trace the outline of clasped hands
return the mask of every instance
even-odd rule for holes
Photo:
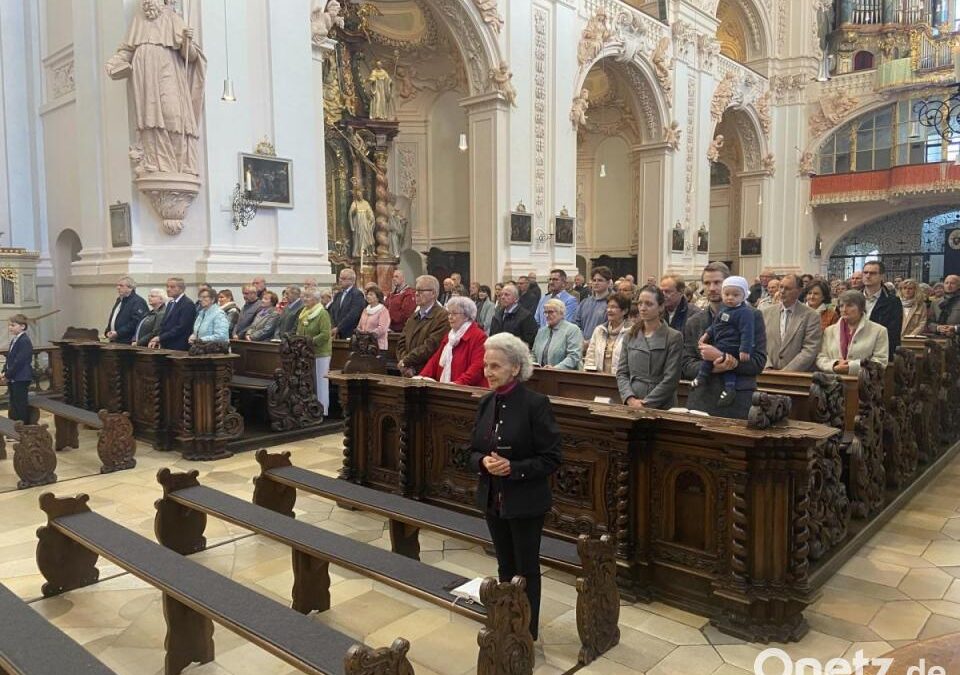
[[[484,467],[491,475],[498,476],[509,476],[511,469],[509,460],[500,456],[495,452],[493,452],[483,458],[482,462]]]

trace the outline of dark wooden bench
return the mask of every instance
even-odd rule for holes
[[[298,490],[334,500],[340,505],[377,514],[388,519],[392,551],[419,561],[419,529],[424,528],[455,538],[486,546],[493,545],[488,528],[483,519],[318,474],[292,465],[289,452],[272,454],[261,448],[255,455],[262,471],[255,480],[254,503],[287,516],[292,516]],[[616,583],[615,547],[609,535],[594,539],[582,534],[576,544],[545,535],[541,543],[541,563],[577,575],[577,626],[582,645],[578,661],[583,664],[589,663],[619,642],[619,593]]]
[[[197,471],[174,473],[165,468],[158,471],[157,479],[163,488],[163,498],[156,503],[155,532],[160,543],[177,552],[186,555],[206,548],[204,533],[207,515],[233,523],[293,548],[293,579],[292,608],[305,614],[314,611],[326,611],[330,606],[329,563],[371,578],[484,624],[478,639],[480,650],[478,664],[495,663],[494,673],[533,673],[533,641],[528,629],[530,613],[521,576],[509,583],[499,583],[492,577],[483,582],[483,605],[461,603],[449,591],[469,580],[463,577],[404,556],[293,519],[266,508],[199,484]],[[523,663],[526,656],[528,667],[519,672],[509,665]]]
[[[339,632],[261,595],[91,511],[87,505],[88,495],[60,498],[46,492],[40,498],[41,509],[47,514],[47,524],[38,530],[37,564],[46,581],[42,588],[43,595],[47,597],[92,584],[98,580],[97,559],[101,556],[161,591],[167,630],[165,641],[165,674],[177,674],[193,662],[206,663],[214,660],[213,621],[266,650],[303,672],[335,675],[407,675],[414,672],[406,656],[410,644],[404,639],[396,639],[391,647],[374,650]]]
[[[3,628],[0,632],[0,674],[61,675],[67,673],[82,675],[110,675],[114,673],[71,638],[39,614],[6,587],[0,584],[0,614],[4,619]]]
[[[136,467],[136,443],[129,412],[110,412],[103,410],[95,413],[65,402],[37,395],[29,395],[29,405],[34,409],[48,412],[54,415],[55,429],[55,449],[59,451],[79,447],[78,424],[98,431],[97,452],[102,464],[99,473],[107,473]]]
[[[58,480],[55,471],[57,464],[57,458],[53,448],[53,440],[48,429],[48,425],[28,424],[1,416],[0,421],[0,459],[6,459],[6,438],[15,441],[13,457],[13,467],[19,479],[17,489],[24,489],[53,483]]]

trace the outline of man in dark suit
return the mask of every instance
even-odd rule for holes
[[[531,348],[536,337],[538,326],[533,316],[526,308],[521,306],[519,302],[519,289],[514,285],[508,282],[502,289],[499,301],[500,305],[495,312],[491,324],[490,336],[503,332],[507,332],[514,335],[524,341]]]
[[[356,273],[348,267],[340,272],[339,279],[341,290],[336,293],[330,306],[332,328],[331,333],[333,338],[349,339],[355,330],[362,312],[366,304],[364,295],[356,286]]]
[[[872,260],[865,263],[863,269],[863,293],[866,299],[866,313],[870,321],[884,326],[887,330],[889,346],[888,357],[892,363],[896,348],[900,346],[901,340],[903,309],[901,301],[894,292],[885,286],[885,268],[882,262],[878,260]]]
[[[137,327],[148,311],[146,301],[136,293],[136,283],[130,276],[124,276],[119,279],[116,285],[118,297],[108,318],[107,326],[104,332],[109,341],[125,344],[129,344],[132,340]]]
[[[172,277],[167,280],[166,285],[167,294],[170,299],[166,309],[158,336],[151,339],[148,346],[155,348],[159,348],[186,351],[189,347],[189,338],[192,333],[196,316],[196,308],[193,302],[185,295],[185,281],[181,278]]]
[[[531,314],[535,314],[539,306],[542,293],[540,288],[537,282],[535,272],[529,275],[519,277],[518,289],[521,295],[519,301],[521,306],[527,309]]]
[[[290,286],[285,289],[288,299],[288,303],[281,314],[278,320],[274,337],[281,338],[285,335],[291,335],[295,333],[297,328],[297,319],[303,307],[303,302],[301,296],[301,289],[297,286]]]
[[[665,322],[672,328],[682,333],[687,320],[700,312],[699,308],[689,303],[685,295],[685,281],[678,275],[664,275],[660,280],[659,287],[664,296]]]

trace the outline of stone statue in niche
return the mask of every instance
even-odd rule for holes
[[[180,233],[185,212],[199,191],[199,139],[203,109],[206,59],[193,38],[193,29],[163,0],[142,0],[140,10],[133,17],[126,38],[106,64],[106,72],[113,80],[129,79],[132,85],[137,133],[137,139],[130,152],[138,187],[150,198],[161,217],[163,230],[169,234]]]
[[[719,159],[721,149],[724,145],[725,140],[723,134],[718,134],[709,145],[707,152],[707,159],[712,163],[717,162]]]
[[[587,124],[586,112],[589,106],[589,91],[584,87],[578,96],[574,98],[570,114],[570,119],[575,129]]]
[[[814,0],[814,8],[817,14],[817,32],[820,48],[822,52],[826,53],[828,46],[828,38],[833,29],[834,16],[833,7],[833,0]]]
[[[135,14],[126,38],[106,65],[108,75],[114,79],[130,78],[133,86],[137,128],[142,156],[135,170],[138,177],[148,173],[160,172],[199,175],[198,151],[200,122],[203,106],[203,90],[206,64],[205,57],[193,40],[193,31],[173,9],[161,0],[142,0],[142,13]]]
[[[319,44],[323,42],[335,26],[344,27],[344,18],[340,16],[342,4],[337,0],[329,0],[322,9],[322,3],[314,8],[311,13],[311,26],[312,40],[315,44]]]
[[[382,62],[378,60],[375,67],[367,78],[367,82],[369,86],[370,100],[369,118],[376,120],[392,120],[396,118],[395,111],[393,84],[392,78],[382,66]]]
[[[354,179],[353,200],[349,210],[349,218],[353,242],[352,254],[358,258],[369,253],[374,246],[374,238],[375,216],[371,205],[363,197],[362,183],[358,179]]]

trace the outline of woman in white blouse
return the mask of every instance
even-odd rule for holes
[[[824,372],[840,374],[859,375],[861,360],[872,360],[885,368],[888,362],[888,353],[889,347],[886,327],[870,321],[866,314],[866,303],[864,295],[858,291],[844,291],[839,297],[838,304],[841,316],[841,320],[827,328],[824,332],[821,350],[817,360],[817,368]]]
[[[606,313],[607,322],[596,327],[590,339],[584,359],[584,370],[611,374],[615,372],[620,360],[620,355],[624,339],[632,324],[628,319],[631,302],[629,297],[619,294],[614,294],[608,297]]]

